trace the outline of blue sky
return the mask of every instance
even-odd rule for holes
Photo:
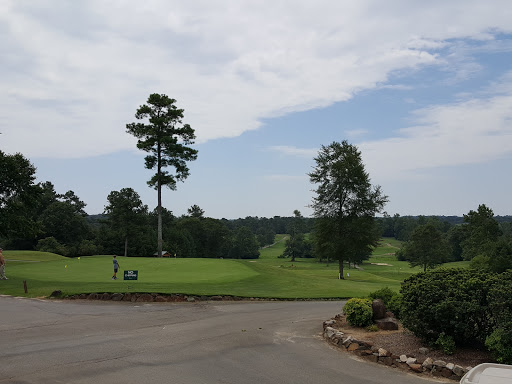
[[[291,216],[296,208],[309,217],[313,188],[307,176],[319,147],[342,139],[358,146],[373,183],[380,185],[390,201],[385,209],[389,214],[462,215],[484,203],[500,215],[512,214],[510,199],[512,154],[512,5],[509,1],[295,1],[238,1],[101,1],[7,0],[0,3],[0,69],[3,75],[0,84],[0,149],[8,153],[21,152],[36,165],[38,181],[52,181],[60,194],[72,189],[87,205],[88,214],[102,213],[109,192],[131,186],[151,209],[156,205],[156,192],[145,185],[153,172],[144,169],[144,154],[136,150],[135,139],[125,132],[125,124],[135,121],[134,113],[151,93],[164,93],[177,100],[177,106],[185,110],[185,121],[196,130],[198,160],[190,164],[191,176],[175,191],[165,190],[162,204],[179,216],[195,203],[205,210],[207,216],[221,218]]]

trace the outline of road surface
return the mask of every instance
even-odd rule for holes
[[[266,384],[290,383],[411,384],[427,384],[432,381],[376,364],[358,361],[347,353],[333,348],[321,338],[322,323],[341,311],[342,302],[215,302],[193,303],[140,303],[42,300],[0,296],[0,383],[99,383],[164,383],[195,384],[207,383]]]

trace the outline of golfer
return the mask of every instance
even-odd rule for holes
[[[117,280],[117,276],[116,276],[120,265],[119,264],[116,258],[116,255],[114,255],[113,258],[114,271],[114,275],[112,276],[112,280]]]

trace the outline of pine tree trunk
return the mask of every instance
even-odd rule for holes
[[[158,166],[157,170],[158,178],[157,184],[158,200],[157,210],[158,222],[158,228],[157,230],[158,234],[157,247],[158,257],[162,257],[162,249],[163,245],[162,234],[162,221],[161,212],[162,200],[161,191],[162,187],[160,178],[161,172],[161,160],[160,145],[158,151]]]
[[[127,257],[128,242],[128,238],[126,235],[125,240],[125,245],[124,256]]]
[[[343,263],[343,259],[340,258],[339,261],[339,279],[344,279],[344,274]]]

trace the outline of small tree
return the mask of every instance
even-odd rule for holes
[[[175,191],[177,181],[184,181],[189,175],[188,161],[196,160],[198,151],[187,146],[194,143],[195,136],[194,131],[189,124],[182,125],[183,109],[178,109],[175,105],[176,100],[169,98],[166,94],[150,94],[146,104],[141,106],[136,112],[135,117],[140,120],[148,120],[148,123],[131,123],[126,125],[127,131],[138,139],[137,148],[149,153],[145,158],[145,165],[147,169],[156,169],[154,176],[148,181],[148,185],[155,188],[158,194],[158,203],[157,207],[158,219],[158,243],[157,248],[158,256],[162,258],[162,198],[161,194],[162,186],[166,186]],[[164,169],[168,167],[174,168],[174,173],[170,173]]]
[[[416,227],[413,232],[409,241],[405,243],[400,251],[400,255],[403,259],[408,260],[411,267],[422,266],[424,271],[435,267],[443,263],[449,255],[449,244],[444,238],[442,233],[436,228],[432,222]]]
[[[344,141],[340,143],[334,142],[328,146],[322,146],[315,160],[316,166],[309,175],[311,183],[318,184],[312,206],[316,218],[321,220],[315,231],[320,232],[314,238],[323,243],[316,247],[317,251],[325,250],[339,261],[339,278],[343,280],[343,262],[348,260],[355,261],[360,257],[366,257],[371,251],[372,246],[376,246],[380,236],[375,229],[374,215],[380,212],[388,200],[387,196],[383,195],[379,186],[373,187],[370,182],[369,174],[365,170],[360,153],[356,147]]]

